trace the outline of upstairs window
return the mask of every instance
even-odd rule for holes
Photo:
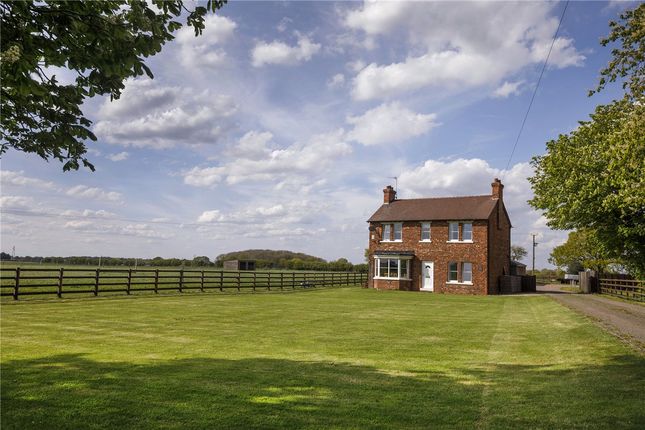
[[[391,233],[392,225],[390,224],[384,224],[383,227],[383,235],[382,240],[385,241],[391,241]]]
[[[472,223],[463,223],[462,226],[462,241],[472,241]]]
[[[431,224],[428,222],[423,222],[425,223],[421,223],[421,241],[425,241],[427,242],[431,241]]]
[[[402,241],[402,223],[394,223],[390,224],[383,224],[383,233],[382,242],[389,242],[393,241],[398,242]]]
[[[449,225],[449,240],[452,241],[459,241],[459,223],[455,222],[450,222]]]
[[[402,239],[402,224],[400,223],[397,223],[393,224],[394,228],[394,241],[401,241]]]
[[[473,240],[472,222],[449,222],[449,242],[472,242]]]

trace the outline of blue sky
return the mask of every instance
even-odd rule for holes
[[[208,19],[206,32],[198,39],[185,29],[149,62],[156,79],[129,80],[120,100],[113,102],[95,97],[83,107],[99,140],[88,145],[96,171],[61,172],[61,165],[10,150],[2,159],[2,251],[9,252],[14,245],[18,255],[100,255],[142,257],[194,257],[250,248],[289,249],[332,259],[343,257],[361,263],[368,238],[366,220],[382,202],[382,188],[398,176],[399,198],[488,194],[493,177],[501,177],[505,185],[505,199],[513,224],[513,243],[530,248],[530,233],[538,233],[537,267],[546,267],[549,250],[564,241],[567,233],[549,230],[543,217],[525,203],[532,195],[526,178],[531,175],[530,158],[545,151],[545,142],[575,128],[597,106],[621,95],[616,87],[588,99],[586,92],[596,84],[600,69],[609,62],[610,48],[601,47],[598,40],[608,33],[608,22],[634,3],[570,2],[523,134],[507,170],[510,153],[563,9],[564,2],[483,3],[431,2],[232,2]],[[58,79],[70,79],[70,72],[61,69]]]

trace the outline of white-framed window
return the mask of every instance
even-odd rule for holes
[[[429,222],[424,222],[422,223],[421,224],[421,241],[428,242],[432,241],[431,240],[431,223]]]
[[[381,256],[375,255],[375,265],[374,277],[378,279],[409,279],[411,257],[394,255],[390,256]]]
[[[383,227],[383,232],[382,241],[391,241],[391,235],[392,225],[390,224],[384,224]]]
[[[402,223],[395,223],[394,225],[393,223],[394,233],[394,241],[402,241]]]
[[[462,265],[462,280],[460,280],[464,283],[472,283],[472,263],[468,262],[463,262]]]
[[[402,229],[403,223],[389,223],[387,224],[383,224],[383,234],[382,241],[385,242],[402,242]]]
[[[459,223],[457,222],[450,222],[449,225],[449,241],[459,241]]]
[[[472,222],[458,222],[454,221],[449,223],[449,233],[448,242],[473,242],[473,227]]]
[[[470,222],[466,222],[462,224],[462,241],[472,241],[472,223]]]
[[[448,282],[458,282],[458,263],[456,262],[449,262],[448,267]]]

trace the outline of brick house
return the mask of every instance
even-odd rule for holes
[[[466,294],[498,294],[500,290],[500,276],[510,274],[510,235],[511,223],[503,202],[503,185],[497,177],[492,184],[492,195],[437,198],[407,199],[396,199],[396,191],[390,186],[385,187],[383,205],[369,218],[369,287],[379,289],[391,289]]]

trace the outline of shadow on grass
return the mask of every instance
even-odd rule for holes
[[[80,355],[59,355],[42,359],[9,361],[2,364],[2,429],[55,428],[429,428],[451,427],[471,428],[582,427],[641,428],[645,420],[643,404],[644,361],[637,356],[621,356],[604,366],[559,370],[537,366],[516,366],[490,365],[478,370],[471,369],[456,376],[427,372],[406,372],[390,374],[365,366],[259,358],[236,360],[201,358],[134,364],[123,362],[97,362]]]

